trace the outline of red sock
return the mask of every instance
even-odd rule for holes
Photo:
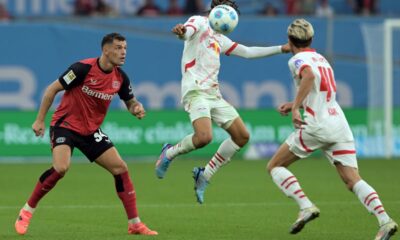
[[[136,203],[136,193],[128,172],[128,171],[118,175],[114,175],[117,193],[123,204],[127,215],[128,219],[132,219],[138,217],[138,213]]]
[[[35,188],[30,197],[28,201],[28,205],[33,208],[37,208],[36,207],[41,198],[45,195],[56,185],[57,181],[63,177],[64,176],[60,175],[53,167],[44,172],[39,179],[38,183],[36,184]]]

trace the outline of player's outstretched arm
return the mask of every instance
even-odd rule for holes
[[[49,85],[45,91],[44,95],[42,99],[40,107],[35,121],[32,125],[32,128],[36,136],[43,136],[45,131],[45,125],[44,121],[47,113],[53,102],[55,97],[58,92],[64,90],[63,86],[61,84],[58,80],[56,80],[51,84]]]
[[[136,98],[132,98],[131,100],[125,101],[125,103],[129,112],[140,120],[141,119],[145,117],[145,110],[143,106]]]
[[[240,57],[249,58],[260,58],[265,57],[272,56],[277,54],[290,52],[290,47],[286,44],[281,46],[263,47],[248,47],[244,45],[240,44],[238,44],[235,49],[230,53],[232,54]]]

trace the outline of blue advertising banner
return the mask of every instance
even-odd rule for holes
[[[155,109],[168,108],[181,108],[180,100],[181,58],[183,43],[170,33],[170,29],[177,23],[184,22],[186,18],[145,19],[141,18],[127,19],[112,19],[97,18],[93,19],[70,19],[66,21],[40,22],[27,23],[17,22],[0,25],[1,36],[0,41],[0,109],[37,109],[46,86],[56,79],[71,64],[82,59],[99,56],[101,52],[100,43],[103,36],[107,33],[117,31],[125,35],[128,42],[128,54],[126,63],[123,68],[128,74],[133,84],[136,96],[149,108]],[[221,56],[222,64],[220,78],[222,92],[226,99],[237,107],[250,109],[275,107],[280,103],[291,100],[294,95],[294,88],[287,64],[291,54],[282,54],[266,58],[249,60],[231,56]],[[329,58],[334,68],[338,92],[338,100],[342,107],[367,107],[368,91],[367,79],[368,75],[362,36],[360,28],[361,23],[380,23],[382,19],[354,19],[334,19],[334,35],[332,40],[335,54]],[[267,19],[263,18],[243,18],[237,28],[229,37],[240,43],[251,46],[267,46],[286,43],[286,28],[292,19],[288,18]],[[313,45],[322,54],[328,51],[327,19],[312,19],[316,33]],[[400,95],[394,94],[394,104],[400,106]],[[400,79],[395,77],[394,89],[400,89]],[[124,106],[116,100],[111,107],[118,108]],[[343,40],[343,35],[350,31],[353,37]],[[399,76],[399,68],[396,64],[395,76]],[[400,54],[395,54],[397,60]]]

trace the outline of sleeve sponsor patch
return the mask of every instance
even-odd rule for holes
[[[75,78],[76,80],[76,76],[74,72],[72,71],[74,70],[70,70],[68,73],[63,76],[63,78],[66,84],[69,85]]]
[[[304,63],[304,61],[300,59],[298,59],[294,61],[294,64],[297,69],[299,69]]]

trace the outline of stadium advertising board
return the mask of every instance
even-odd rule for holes
[[[157,156],[163,143],[175,143],[193,131],[186,112],[181,111],[148,111],[146,118],[140,121],[135,119],[127,111],[110,111],[102,127],[103,132],[109,136],[124,157],[131,158],[145,156]],[[48,130],[43,138],[36,138],[31,129],[31,125],[36,116],[35,112],[6,111],[1,113],[0,124],[0,152],[3,157],[50,156],[50,148]],[[283,118],[275,110],[242,110],[240,112],[250,132],[251,137],[250,144],[238,154],[248,159],[260,159],[270,157],[277,149],[281,142],[283,142],[293,129],[290,122],[290,118]],[[373,136],[369,135],[369,129],[365,122],[367,111],[354,109],[345,111],[352,128],[356,141],[357,152],[360,157],[368,157],[383,156],[384,150],[382,137],[378,134]],[[222,129],[214,126],[213,139],[211,144],[205,148],[192,152],[190,156],[208,157],[212,155],[227,135]],[[400,157],[400,123],[394,126],[394,141],[395,155]],[[75,149],[75,154],[82,156],[79,151]]]

